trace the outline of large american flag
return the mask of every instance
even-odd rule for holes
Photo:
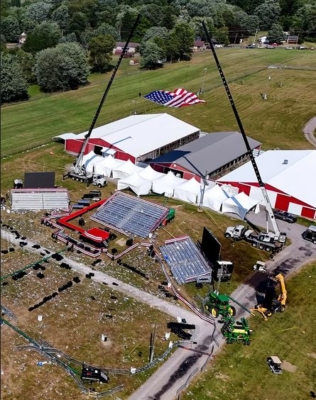
[[[162,90],[157,90],[150,93],[143,97],[154,102],[165,106],[178,108],[195,104],[201,103],[205,103],[205,101],[200,99],[193,93],[181,88],[173,90],[173,92]]]

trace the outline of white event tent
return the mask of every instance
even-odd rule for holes
[[[125,162],[123,162],[123,163],[112,170],[112,174],[114,179],[119,179],[126,178],[134,173],[144,169],[134,164],[129,160]]]
[[[85,168],[87,173],[92,173],[93,171],[94,166],[104,159],[103,158],[103,157],[99,155],[97,155],[92,151],[91,150],[88,154],[84,155],[82,160],[82,164]]]
[[[118,168],[124,164],[124,161],[118,160],[116,159],[111,156],[107,156],[100,161],[95,165],[95,173],[104,175],[108,177],[111,177],[112,173],[115,168]]]
[[[150,165],[140,171],[139,172],[139,176],[145,179],[147,179],[153,181],[164,176],[166,174],[155,171]]]
[[[117,184],[117,189],[120,190],[124,189],[129,188],[138,196],[145,195],[149,194],[152,185],[152,181],[141,177],[138,172],[136,172],[131,175],[125,178],[120,179]]]
[[[180,178],[175,176],[175,174],[171,171],[170,170],[167,174],[163,174],[163,176],[153,181],[152,191],[155,193],[159,194],[163,194],[167,197],[173,197],[175,188],[181,184],[183,183],[183,179]]]
[[[199,182],[198,182],[193,178],[189,179],[191,180],[182,180],[185,182],[175,187],[174,194],[174,198],[176,198],[183,201],[195,204],[199,202],[201,194],[201,186]]]
[[[204,194],[203,201],[203,206],[211,209],[215,211],[221,211],[222,206],[223,202],[227,200],[228,198],[228,194],[227,196],[226,192],[218,185],[213,186],[213,187],[206,189]]]
[[[227,213],[233,213],[239,215],[243,220],[249,211],[260,203],[260,201],[258,200],[253,199],[248,196],[243,192],[240,192],[240,193],[224,201],[222,205],[222,212]]]

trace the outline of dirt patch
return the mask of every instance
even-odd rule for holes
[[[286,361],[283,361],[282,364],[282,369],[289,372],[296,372],[297,368],[295,365],[293,365],[290,363]]]
[[[220,379],[224,381],[228,381],[229,380],[229,376],[224,374],[219,373],[215,375],[217,379]]]
[[[310,358],[311,357],[315,359],[316,359],[316,353],[309,353],[307,354]]]
[[[122,238],[118,240],[114,243],[122,247],[125,246],[126,240],[127,239]]]

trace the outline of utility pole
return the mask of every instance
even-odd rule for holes
[[[204,90],[205,77],[206,77],[207,68],[204,68],[204,74],[202,78],[202,82],[200,92],[200,94],[202,94]]]

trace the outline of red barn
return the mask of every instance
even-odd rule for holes
[[[316,219],[316,150],[271,150],[264,153],[257,157],[256,160],[262,180],[265,184],[266,188],[272,207],[304,217],[312,219]],[[264,205],[263,197],[252,166],[249,162],[229,173],[218,180],[219,184],[229,184],[236,187],[241,191],[253,198],[259,200]]]
[[[145,161],[156,157],[193,140],[199,137],[200,131],[199,129],[176,118],[165,113],[166,114],[147,114],[133,115],[106,125],[95,128],[92,132],[85,150],[85,155],[92,151],[96,154],[106,156],[110,154],[114,156],[114,158],[125,161],[130,160],[134,163]],[[63,134],[55,137],[54,140],[59,141],[64,141],[66,152],[73,155],[78,155],[82,148],[87,132],[76,135],[72,133]]]

